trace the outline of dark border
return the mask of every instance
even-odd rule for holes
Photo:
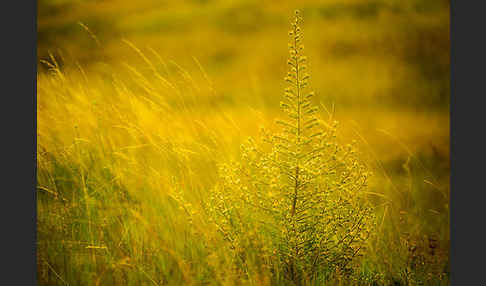
[[[485,155],[486,143],[484,139],[486,106],[481,101],[486,95],[485,87],[486,77],[484,70],[486,66],[485,17],[484,1],[451,1],[451,138],[451,185],[450,208],[451,221],[450,225],[451,241],[450,255],[451,275],[451,285],[484,285],[485,281],[486,236],[484,235],[486,202],[484,194],[486,190],[484,179],[486,175]]]
[[[1,57],[1,106],[3,110],[0,113],[2,152],[0,160],[3,166],[1,173],[1,191],[0,200],[2,204],[0,210],[1,226],[0,230],[2,267],[0,267],[0,285],[36,285],[37,278],[36,245],[36,169],[36,83],[37,53],[36,49],[37,41],[37,0],[24,1],[3,1],[1,9],[2,14],[0,18],[1,40],[0,46],[2,50]]]

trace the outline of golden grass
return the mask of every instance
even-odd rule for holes
[[[78,16],[92,4],[80,4],[63,18],[40,20],[40,25],[61,25],[62,21],[85,22],[92,35],[76,23],[87,39],[65,44],[60,40],[61,52],[40,64],[50,71],[39,70],[37,85],[38,187],[38,284],[101,285],[237,285],[246,282],[256,285],[276,284],[275,274],[262,269],[254,260],[237,269],[221,237],[199,214],[218,179],[218,165],[239,158],[241,143],[249,136],[258,136],[262,124],[275,132],[274,119],[283,115],[277,108],[284,86],[281,79],[285,74],[287,16],[296,3],[281,5],[277,3],[241,6],[270,13],[277,17],[256,30],[227,32],[220,24],[209,21],[207,15],[222,19],[238,5],[220,3],[198,11],[195,3],[169,4],[168,8],[183,11],[179,14],[165,13],[148,2],[135,9],[133,2],[108,2],[91,11],[95,16],[104,11],[122,15],[116,22],[127,34],[111,42]],[[384,284],[448,283],[449,207],[449,118],[447,104],[437,99],[442,91],[441,78],[425,73],[409,62],[414,44],[407,40],[406,25],[423,28],[425,35],[435,35],[448,23],[442,10],[430,17],[414,12],[396,14],[385,9],[373,17],[360,20],[349,14],[328,18],[316,16],[335,11],[315,1],[300,3],[309,17],[304,24],[306,50],[309,57],[310,82],[317,94],[315,102],[322,106],[321,117],[341,121],[338,137],[343,143],[357,140],[360,157],[373,172],[368,191],[378,221],[375,235],[366,247],[370,250],[356,261],[354,274],[336,273],[334,283]],[[179,31],[170,27],[161,35],[136,24],[172,20],[171,15],[177,15],[185,28]],[[440,50],[434,67],[446,66]],[[184,24],[190,18],[200,19],[200,25]],[[187,199],[188,207],[177,203],[181,194]],[[257,249],[245,249],[250,258]],[[350,0],[347,5],[367,2]],[[402,4],[404,12],[413,5]],[[424,44],[423,50],[435,48]],[[187,216],[189,210],[197,213]]]

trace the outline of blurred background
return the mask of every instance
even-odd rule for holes
[[[309,58],[313,86],[322,100],[342,105],[371,104],[408,106],[416,109],[447,108],[449,100],[449,5],[447,0],[417,0],[403,1],[393,0],[257,1],[245,0],[223,1],[201,0],[181,1],[143,0],[135,1],[113,0],[100,1],[90,0],[38,0],[38,58],[47,58],[48,51],[69,59],[77,59],[83,66],[94,65],[100,60],[114,62],[136,60],[129,47],[120,42],[123,37],[143,50],[151,47],[166,61],[174,61],[188,71],[198,69],[193,60],[194,56],[215,82],[218,92],[227,96],[240,96],[275,91],[275,86],[280,86],[287,67],[283,64],[287,55],[287,32],[293,9],[303,10],[306,52]],[[94,40],[79,22],[87,26],[98,40]]]
[[[111,70],[105,67],[126,63],[146,71],[151,69],[124,40],[129,41],[152,59],[161,58],[166,64],[161,68],[169,75],[174,70],[182,69],[194,76],[199,75],[202,67],[210,81],[215,93],[208,99],[211,103],[244,106],[259,109],[277,109],[285,82],[289,22],[295,9],[301,9],[304,17],[303,31],[311,78],[311,88],[315,90],[319,102],[337,109],[336,115],[348,118],[347,113],[364,128],[380,128],[390,131],[406,142],[412,149],[439,156],[446,166],[448,161],[449,107],[450,90],[449,83],[449,3],[445,0],[413,0],[407,1],[389,0],[263,1],[241,0],[228,1],[204,0],[177,1],[141,0],[135,1],[113,0],[102,1],[86,0],[38,0],[38,59],[48,59],[50,52],[60,64],[77,62],[89,73],[110,74]],[[39,73],[45,72],[47,65],[40,63],[38,67]]]

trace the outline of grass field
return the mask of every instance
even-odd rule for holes
[[[38,0],[37,146],[38,234],[37,248],[39,285],[322,285],[449,285],[449,6],[447,1],[431,0],[395,1],[391,0],[303,1],[159,1],[108,1]],[[338,121],[337,141],[344,146],[355,139],[358,159],[372,173],[365,191],[366,201],[372,205],[375,221],[370,237],[346,269],[331,268],[324,281],[287,279],[276,257],[263,255],[258,243],[265,245],[262,233],[248,231],[239,235],[254,243],[233,246],[207,213],[208,203],[225,179],[218,169],[225,163],[241,161],[241,145],[248,137],[259,138],[262,125],[271,132],[280,130],[274,119],[286,117],[278,105],[283,98],[286,81],[290,23],[295,9],[301,9],[303,41],[308,59],[309,85],[316,92],[311,102],[319,107],[318,117],[325,122]],[[243,209],[241,214],[252,215],[251,209]]]

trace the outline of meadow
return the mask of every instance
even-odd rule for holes
[[[326,1],[175,1],[104,1],[38,0],[37,146],[37,267],[39,285],[387,285],[449,285],[449,178],[449,6],[447,1],[338,0]],[[267,254],[265,233],[248,229],[239,234],[240,243],[236,248],[208,210],[225,179],[224,164],[245,161],[243,144],[251,137],[259,140],[262,127],[273,133],[282,129],[274,120],[287,116],[280,107],[288,84],[284,79],[289,69],[289,32],[295,9],[300,9],[303,19],[301,25],[308,65],[309,87],[316,93],[311,100],[324,127],[337,120],[336,142],[343,146],[354,141],[357,159],[371,174],[363,192],[365,201],[372,206],[374,222],[368,238],[346,268],[335,267],[318,279],[289,279],[277,258],[279,253]],[[243,207],[241,214],[248,216],[258,213]],[[228,196],[241,194],[233,190]]]

